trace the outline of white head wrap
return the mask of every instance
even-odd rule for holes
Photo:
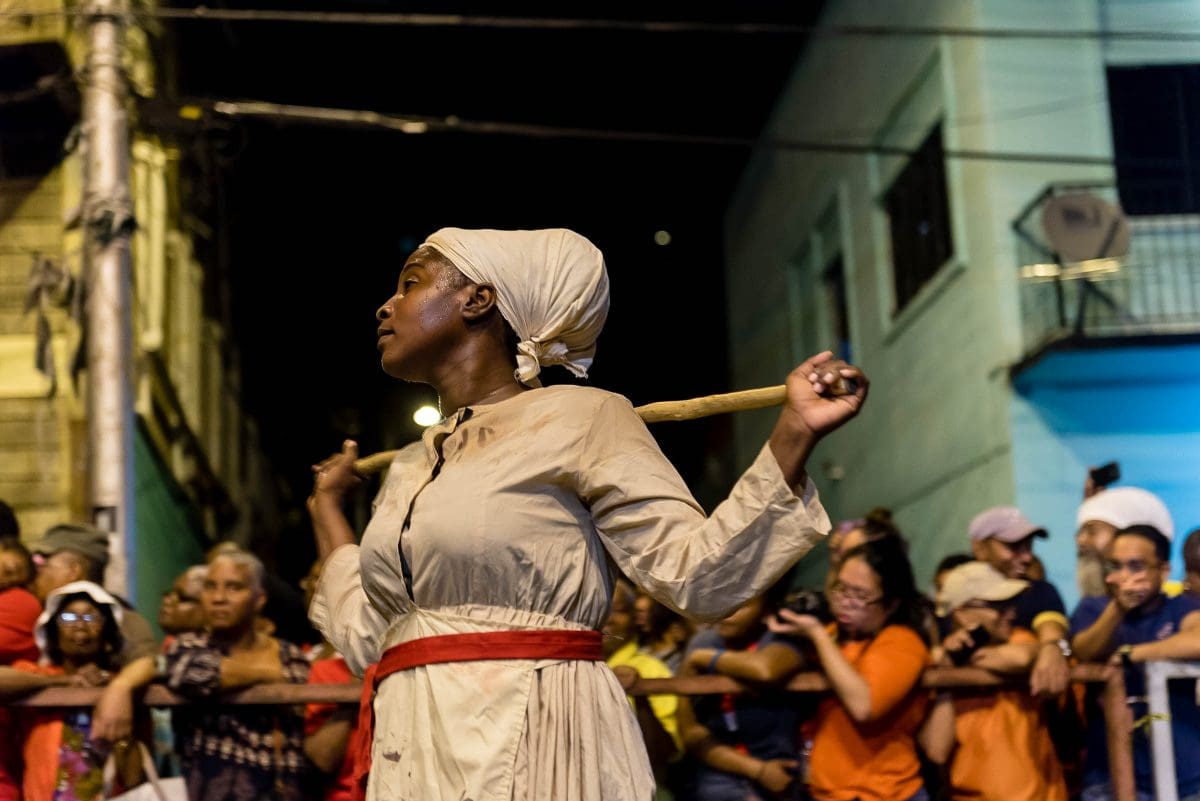
[[[1101,491],[1084,501],[1077,511],[1077,527],[1092,520],[1108,523],[1119,530],[1135,525],[1149,525],[1159,530],[1169,540],[1173,539],[1174,528],[1172,518],[1165,504],[1154,494],[1138,487],[1117,487]]]
[[[530,386],[541,386],[537,377],[543,366],[561,364],[577,377],[586,377],[596,351],[596,340],[606,320],[609,306],[608,279],[602,253],[586,238],[568,229],[508,230],[442,228],[423,243],[436,249],[472,281],[495,286],[499,311],[518,336],[516,380]]]

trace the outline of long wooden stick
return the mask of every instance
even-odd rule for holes
[[[634,408],[646,423],[690,420],[719,414],[778,406],[784,403],[787,391],[785,385],[767,387],[700,397],[686,400],[657,402]],[[393,450],[377,453],[357,460],[354,465],[355,472],[361,476],[368,476],[381,471],[389,465],[398,451]]]

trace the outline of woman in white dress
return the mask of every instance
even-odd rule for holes
[[[357,673],[383,660],[372,676],[374,727],[366,798],[382,800],[650,801],[654,792],[651,771],[632,711],[618,682],[601,660],[598,630],[607,616],[615,567],[661,602],[695,619],[718,619],[771,585],[829,531],[829,521],[805,472],[805,461],[818,439],[855,415],[866,399],[867,381],[859,370],[820,353],[787,376],[788,399],[768,443],[714,514],[706,517],[625,397],[580,386],[541,387],[536,375],[549,363],[586,376],[608,308],[608,283],[602,255],[586,238],[565,229],[519,231],[441,229],[405,262],[396,294],[377,311],[382,368],[392,377],[434,386],[446,417],[394,458],[359,546],[343,512],[344,498],[356,487],[354,442],[319,464],[309,506],[324,567],[309,616]],[[841,378],[854,379],[855,393],[834,397],[827,388]],[[659,359],[687,341],[646,346]]]

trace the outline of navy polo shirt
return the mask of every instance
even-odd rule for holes
[[[1192,680],[1168,681],[1172,731],[1179,795],[1183,797],[1200,792],[1200,709],[1196,702],[1196,682]],[[1163,640],[1178,633],[1181,622],[1189,613],[1200,610],[1200,600],[1185,596],[1170,598],[1162,594],[1157,604],[1128,613],[1114,631],[1113,648]],[[1087,759],[1084,774],[1084,787],[1110,782],[1103,714],[1089,714]],[[1152,763],[1148,727],[1141,727],[1133,733],[1133,752],[1135,779],[1138,791],[1152,794],[1154,789]],[[1110,601],[1106,596],[1083,598],[1071,617],[1071,633],[1077,634],[1093,625]],[[1125,674],[1126,692],[1129,697],[1145,697],[1144,671],[1136,665]],[[1143,701],[1131,704],[1134,719],[1139,720],[1147,714],[1147,704]],[[1098,704],[1098,691],[1094,687],[1088,692],[1092,701]]]

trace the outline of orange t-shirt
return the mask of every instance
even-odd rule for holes
[[[871,720],[856,724],[837,697],[825,698],[818,707],[810,764],[810,792],[817,801],[906,801],[919,791],[923,785],[915,737],[925,717],[930,694],[918,686],[922,673],[929,661],[929,649],[914,631],[905,626],[889,625],[871,639],[840,644],[840,652],[869,685],[871,700]]]
[[[1062,769],[1041,713],[1041,704],[1025,690],[1009,690],[989,695],[955,697],[954,701],[956,749],[950,769],[951,793],[954,801],[1067,801],[1067,792]],[[1026,629],[1015,629],[1009,643],[1037,643],[1037,638]]]

